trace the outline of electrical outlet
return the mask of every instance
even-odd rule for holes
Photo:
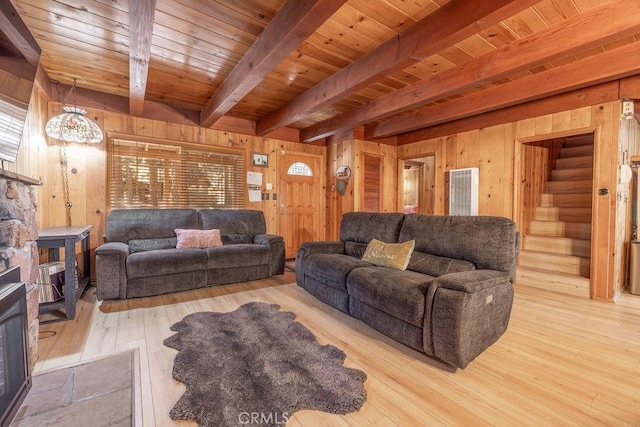
[[[265,193],[265,200],[269,200],[270,199],[270,195],[269,193]]]
[[[277,200],[277,194],[275,193],[273,193],[273,200]]]

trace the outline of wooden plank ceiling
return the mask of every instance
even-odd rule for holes
[[[161,103],[206,125],[210,127],[224,116],[251,120],[259,136],[287,127],[299,129],[300,141],[314,141],[362,125],[368,138],[392,136],[624,77],[640,74],[640,2],[636,0],[373,0],[95,0],[10,0],[41,49],[41,63],[50,79],[69,85],[75,77],[80,87],[128,99],[130,115],[142,116],[148,102]]]

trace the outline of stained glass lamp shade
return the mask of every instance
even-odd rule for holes
[[[100,143],[103,138],[103,133],[99,126],[93,121],[86,117],[86,110],[79,108],[75,105],[75,98],[76,80],[74,79],[69,93],[63,102],[63,108],[64,112],[54,116],[46,123],[45,130],[48,136],[57,139],[68,142],[85,143]],[[70,94],[74,94],[74,105],[70,106],[66,105],[66,101]]]
[[[103,137],[103,133],[96,123],[86,117],[86,111],[76,107],[66,106],[62,108],[66,111],[51,118],[46,125],[45,130],[48,136],[69,142],[86,143],[98,143],[102,141]]]

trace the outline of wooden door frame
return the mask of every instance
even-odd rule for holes
[[[524,224],[519,224],[522,217],[520,197],[522,149],[524,144],[556,138],[592,133],[594,149],[593,156],[593,171],[591,237],[590,292],[590,299],[612,299],[614,257],[612,240],[615,226],[615,194],[613,198],[613,208],[611,196],[617,192],[615,182],[611,182],[611,178],[606,176],[609,165],[602,165],[601,159],[611,157],[606,153],[607,148],[603,142],[601,136],[602,131],[600,126],[591,126],[515,139],[514,156],[513,218],[519,230],[523,230]],[[608,194],[598,195],[599,188],[608,189]]]
[[[434,151],[423,153],[418,153],[402,157],[397,159],[397,206],[398,212],[404,212],[404,203],[404,177],[403,173],[404,169],[404,161],[424,157],[434,156],[434,189],[435,187],[434,204],[433,209],[435,214],[444,215],[445,211],[444,204],[444,195],[446,191],[444,187],[445,182],[444,175],[437,173],[438,171],[442,170],[442,166],[439,163],[439,155]],[[442,190],[443,197],[437,197],[438,189]]]

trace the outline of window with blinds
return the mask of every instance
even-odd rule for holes
[[[109,202],[111,208],[140,208],[149,207],[160,208],[179,207],[202,208],[244,208],[245,192],[244,178],[245,174],[244,156],[242,152],[213,148],[163,144],[111,138],[108,143],[108,163]]]
[[[0,159],[6,160],[12,162],[16,162],[17,154],[21,140],[27,114],[28,105],[24,104],[19,101],[8,98],[6,99],[0,95]]]

